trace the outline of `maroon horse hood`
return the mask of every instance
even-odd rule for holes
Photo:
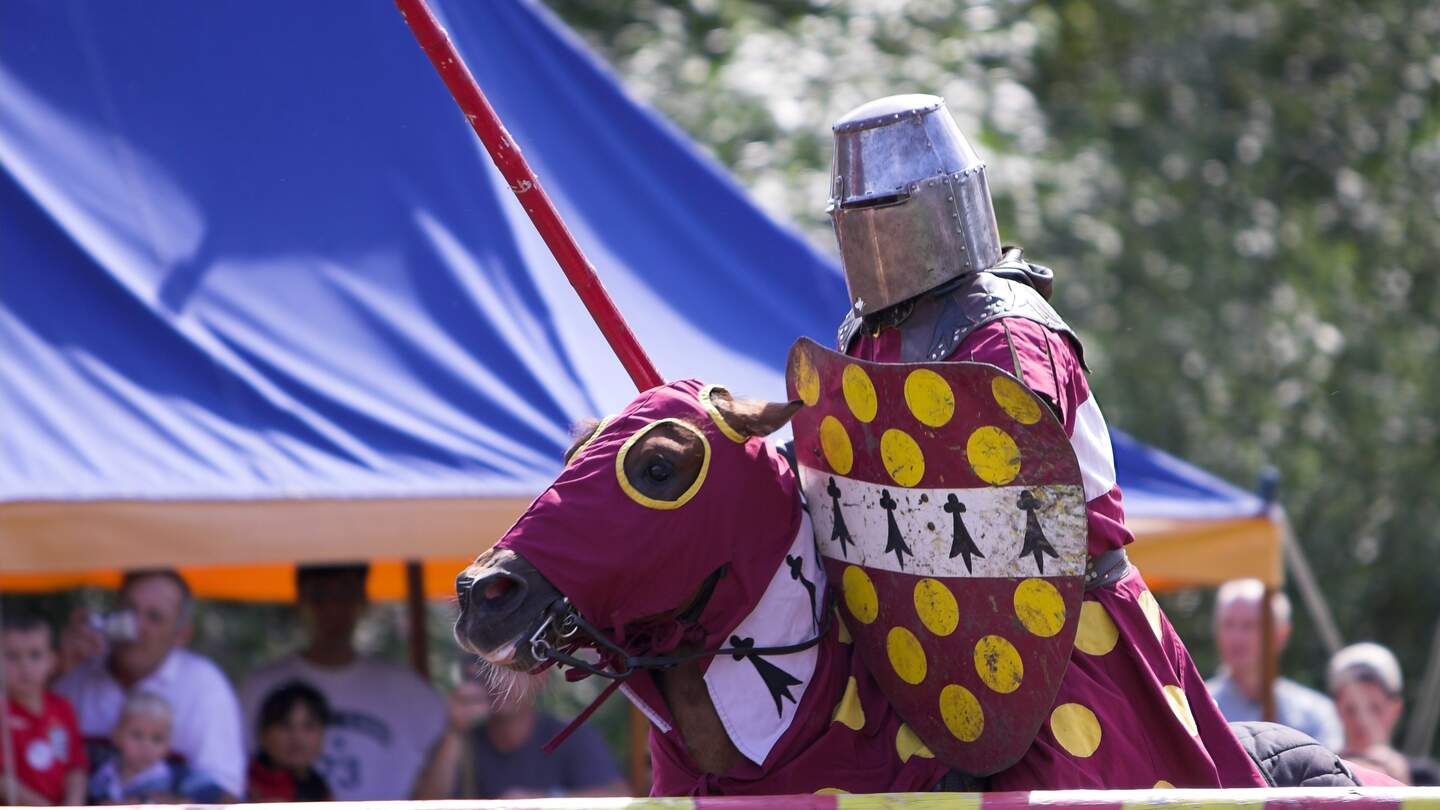
[[[685,642],[718,648],[761,597],[794,538],[802,515],[792,471],[783,456],[762,437],[745,438],[725,423],[707,395],[715,387],[685,379],[646,391],[617,415],[607,418],[572,458],[552,486],[539,496],[497,545],[518,552],[571,601],[585,619],[637,655],[662,654]],[[623,476],[624,454],[652,425],[669,419],[698,434],[706,448],[706,459],[696,483],[677,501],[655,502],[636,491]],[[725,571],[695,626],[685,628],[668,616],[687,604],[710,575],[723,567]],[[668,617],[637,628],[632,623],[658,615]]]

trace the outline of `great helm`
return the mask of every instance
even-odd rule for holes
[[[835,148],[832,171],[832,192],[828,208],[838,241],[852,305],[859,314],[870,314],[905,300],[960,275],[991,267],[1001,258],[1001,244],[983,163],[962,134],[940,96],[912,94],[883,97],[854,109],[834,124]]]

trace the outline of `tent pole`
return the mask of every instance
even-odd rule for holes
[[[1276,709],[1274,687],[1278,672],[1278,650],[1275,641],[1275,629],[1274,612],[1277,590],[1267,585],[1262,599],[1260,621],[1262,668],[1261,701],[1262,720],[1275,723],[1276,717]]]
[[[1281,541],[1287,566],[1294,575],[1294,581],[1305,604],[1306,608],[1329,655],[1336,653],[1343,645],[1343,639],[1337,624],[1305,554],[1294,534],[1284,510],[1277,507],[1272,512],[1272,518],[1279,523],[1281,531]]]
[[[1437,622],[1431,645],[1428,661],[1404,743],[1404,753],[1416,757],[1429,756],[1437,726],[1440,725],[1440,622]]]
[[[3,764],[6,804],[12,807],[18,805],[18,779],[15,766],[15,754],[10,725],[10,716],[7,697],[8,693],[5,681],[4,667],[0,665],[0,757],[0,764]],[[3,598],[0,598],[0,625],[3,625]]]
[[[406,601],[407,607],[410,662],[415,671],[424,679],[429,680],[429,662],[428,637],[426,623],[426,605],[422,564],[412,560],[405,563],[406,583]]]

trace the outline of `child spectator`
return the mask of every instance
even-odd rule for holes
[[[40,617],[32,614],[6,615],[0,627],[0,649],[3,653],[3,669],[8,729],[14,754],[17,802],[30,805],[78,805],[84,802],[87,761],[75,714],[69,701],[45,689],[56,662],[50,628]],[[4,770],[4,763],[0,761],[0,775]],[[10,778],[5,773],[0,784]]]
[[[214,804],[224,801],[224,792],[212,778],[180,761],[168,761],[173,725],[173,713],[169,703],[154,693],[135,691],[127,696],[111,739],[117,753],[96,769],[89,782],[89,797],[92,804],[186,803]]]
[[[330,712],[327,702],[317,690],[300,681],[292,681],[271,692],[261,704],[258,725],[259,750],[249,766],[247,794],[250,802],[280,801],[285,802],[329,801],[332,797],[328,783],[314,767],[321,755]]]

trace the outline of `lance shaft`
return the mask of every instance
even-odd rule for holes
[[[452,42],[424,0],[395,0],[403,18],[451,93],[602,333],[639,390],[643,391],[663,384],[663,379],[618,310],[538,180],[482,91]]]

